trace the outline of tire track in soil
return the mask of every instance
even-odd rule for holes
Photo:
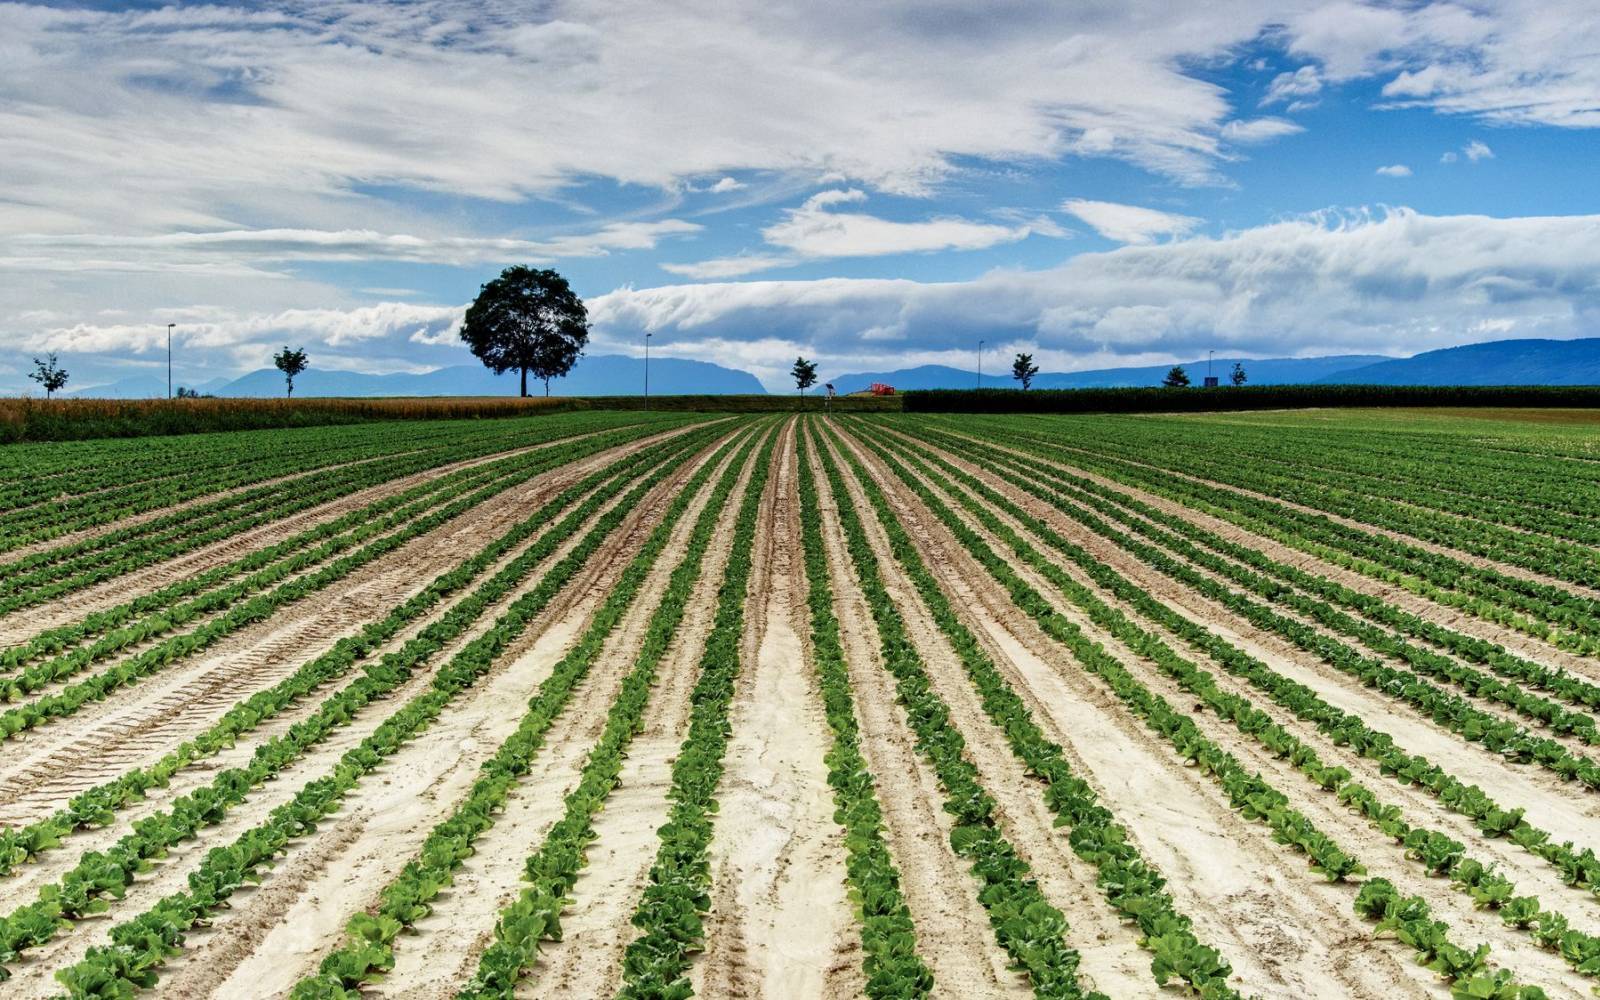
[[[230,909],[219,910],[212,929],[190,932],[185,952],[169,960],[161,995],[278,995],[298,978],[294,962],[304,954],[308,970],[338,942],[345,919],[413,855],[432,826],[450,812],[475,779],[479,767],[515,727],[527,699],[568,648],[621,573],[626,560],[618,556],[640,545],[674,493],[708,453],[709,449],[653,491],[612,538],[586,565],[590,572],[581,587],[571,583],[468,695],[358,786],[312,838],[299,840],[267,875],[264,887],[233,896]],[[14,965],[9,997],[51,996],[53,970],[76,959],[88,945],[104,942],[109,927],[145,909],[184,885],[187,874],[211,847],[230,842],[296,793],[302,782],[269,782],[247,803],[195,841],[182,843],[132,886],[110,914],[84,923]],[[366,726],[345,728],[295,766],[304,777],[323,773],[382,720],[374,717]],[[245,960],[249,973],[236,992],[230,985],[188,993],[174,992],[198,974],[214,981],[227,970],[223,959]],[[365,845],[356,859],[319,847],[328,837]],[[303,883],[319,875],[336,883],[322,895],[307,895]],[[274,933],[290,934],[292,944],[261,947]],[[268,984],[286,975],[293,976],[279,988]],[[272,906],[290,905],[288,913],[274,912]]]
[[[30,819],[10,808],[25,796],[37,803],[41,787],[64,791],[62,801],[42,803],[36,818],[74,794],[142,763],[154,762],[171,746],[201,731],[237,700],[283,679],[302,663],[327,651],[338,638],[358,631],[422,589],[430,579],[460,562],[462,552],[474,552],[526,516],[527,512],[590,472],[644,446],[632,443],[548,472],[489,500],[314,595],[286,606],[266,621],[249,625],[203,652],[202,658],[178,662],[100,702],[87,703],[74,714],[16,737],[0,765],[0,807],[7,822]]]
[[[716,796],[721,807],[710,854],[714,891],[705,952],[696,959],[689,976],[698,996],[845,998],[859,996],[864,987],[859,924],[846,891],[845,851],[824,759],[831,744],[818,683],[801,636],[810,633],[803,600],[795,419],[790,419],[777,452],[756,540],[746,629],[742,639],[742,663],[730,715],[733,732],[727,754],[729,764]]]
[[[905,877],[901,888],[916,929],[919,950],[935,977],[935,995],[950,997],[1031,997],[1025,978],[1009,970],[1009,958],[995,939],[986,913],[977,899],[977,882],[950,845],[951,818],[940,806],[945,797],[930,767],[917,753],[891,678],[881,659],[876,626],[853,571],[830,485],[813,455],[825,547],[832,576],[835,608],[860,724],[861,750],[874,777],[875,792],[883,812],[883,837]]]
[[[606,643],[591,670],[573,693],[571,704],[554,723],[531,770],[512,791],[497,822],[477,839],[473,854],[454,872],[454,885],[434,901],[434,912],[395,944],[395,967],[371,992],[376,996],[448,999],[474,972],[480,954],[491,943],[497,914],[521,893],[525,860],[565,812],[566,796],[577,787],[586,758],[604,731],[608,713],[633,665],[658,605],[719,476],[736,454],[721,462],[687,509],[648,575],[633,606]],[[718,537],[725,546],[737,504],[729,502],[718,522]],[[751,465],[748,461],[738,480],[738,489],[747,482]],[[617,561],[625,564],[634,554],[626,550]]]
[[[1212,782],[1186,766],[1105,687],[1019,610],[1006,593],[873,453],[850,442],[887,494],[890,504],[967,625],[980,639],[1051,739],[1060,745],[1075,773],[1090,783],[1148,860],[1164,874],[1178,910],[1192,918],[1199,939],[1219,948],[1232,964],[1242,992],[1279,996],[1388,998],[1399,995],[1438,995],[1432,974],[1396,959],[1350,908],[1350,893],[1328,888],[1305,868],[1303,860],[1271,841],[1270,832],[1237,816]],[[988,730],[992,731],[963,675],[947,683],[965,688],[962,697]],[[1002,740],[974,723],[960,727],[972,746],[982,735],[1009,753]],[[1114,917],[1090,875],[1085,900]],[[1101,643],[1126,664],[1134,658],[1117,643]],[[1044,594],[1049,587],[1014,564],[1016,571]],[[1067,614],[1091,635],[1102,638],[1081,615]],[[1084,919],[1086,906],[1066,909],[1069,922]],[[1078,859],[1063,842],[1058,851],[1068,866]],[[968,521],[998,552],[1009,551]],[[1148,957],[1138,951],[1131,961],[1148,970]]]
[[[170,802],[199,786],[209,784],[219,770],[247,766],[258,747],[314,713],[323,699],[355,680],[351,674],[341,681],[318,690],[230,747],[177,773],[166,788],[152,789],[145,798],[122,810],[116,823],[76,833],[65,850],[51,853],[0,881],[0,909],[35,897],[37,886],[58,880],[77,860],[83,851],[107,849],[143,816],[167,809]],[[577,536],[565,540],[526,580],[488,608],[474,625],[431,657],[414,675],[391,693],[365,708],[350,725],[350,734],[329,737],[352,746],[379,725],[387,706],[402,704],[431,684],[436,668],[492,626],[496,617],[520,596],[538,585],[544,569],[563,559],[578,542]],[[414,623],[368,657],[369,663],[398,648],[455,604],[451,600]],[[602,571],[593,559],[576,577],[568,592],[582,593]],[[485,580],[539,539],[533,537],[504,556],[478,579]],[[173,747],[171,743],[156,739],[141,741],[140,751],[155,759]],[[34,809],[40,815],[49,814],[66,803],[66,792]],[[89,784],[111,779],[123,771],[108,767],[105,774]],[[614,507],[622,499],[620,495],[600,508],[601,513]],[[610,558],[618,542],[601,549]],[[281,773],[291,775],[298,764]],[[73,791],[91,786],[74,784]]]
[[[78,621],[87,614],[111,608],[175,582],[232,561],[379,500],[450,473],[532,453],[608,432],[595,431],[452,463],[380,483],[218,541],[194,551],[110,579],[36,607],[22,609],[0,617],[0,646],[21,643],[40,631]],[[618,448],[639,448],[693,430],[696,424],[630,442]]]
[[[1600,659],[1573,654],[1521,632],[1485,620],[1390,584],[1326,562],[1311,554],[1262,537],[1238,525],[1129,484],[1065,463],[997,444],[970,439],[973,443],[1051,468],[1058,469],[1122,493],[1168,515],[1175,516],[1237,544],[1256,549],[1273,560],[1355,590],[1457,632],[1504,646],[1508,651],[1543,664],[1558,666],[1600,683]],[[935,447],[929,442],[918,440],[925,447]]]

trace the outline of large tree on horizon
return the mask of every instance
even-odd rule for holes
[[[474,355],[498,375],[511,370],[520,371],[520,396],[526,397],[529,372],[544,381],[546,397],[549,393],[549,379],[567,374],[587,344],[589,328],[586,307],[564,278],[555,271],[513,265],[485,285],[467,311],[460,335]]]

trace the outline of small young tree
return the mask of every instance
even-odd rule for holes
[[[63,388],[69,379],[69,372],[59,367],[56,354],[52,352],[46,355],[46,359],[42,361],[37,357],[33,358],[35,369],[29,376],[32,380],[38,381],[46,390],[48,399],[52,397],[54,392]]]
[[[294,378],[307,369],[307,358],[303,349],[292,349],[285,345],[282,351],[273,356],[274,366],[284,373],[286,380],[286,398],[292,397]]]
[[[176,397],[180,399],[189,398],[200,398],[200,394],[198,390],[189,388],[180,385],[176,390]]]
[[[1162,381],[1163,386],[1170,388],[1178,388],[1187,387],[1191,384],[1190,379],[1185,370],[1182,366],[1173,366]]]
[[[1032,379],[1038,374],[1039,368],[1034,364],[1031,353],[1018,353],[1015,358],[1012,367],[1013,378],[1021,383],[1024,391],[1030,388]]]
[[[1230,376],[1230,380],[1233,386],[1237,387],[1244,385],[1247,380],[1247,376],[1244,368],[1241,363],[1235,361]]]
[[[526,397],[529,372],[544,381],[545,395],[549,396],[549,379],[567,374],[580,356],[587,343],[589,328],[586,307],[564,278],[552,270],[539,270],[519,265],[506,268],[499,277],[482,286],[479,295],[466,312],[460,335],[474,355],[498,375],[513,370],[521,372],[520,396]]]
[[[817,382],[816,369],[816,364],[801,357],[798,357],[791,371],[791,373],[801,394]]]

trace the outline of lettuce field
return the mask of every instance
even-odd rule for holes
[[[393,998],[1293,997],[1521,1000],[1594,995],[1600,970],[1600,425],[1578,410],[1364,410],[1159,415],[585,411],[9,445],[0,450],[0,997]]]

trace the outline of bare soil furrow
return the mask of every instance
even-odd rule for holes
[[[1339,983],[1339,996],[1389,997],[1397,990],[1425,991],[1431,976],[1423,969],[1421,975],[1369,937],[1369,929],[1349,907],[1353,893],[1327,886],[1307,870],[1301,857],[1272,841],[1269,829],[1239,818],[1215,785],[1185,765],[1172,749],[1132,716],[1111,693],[1032,623],[974,559],[865,448],[856,452],[875,469],[900,518],[975,633],[981,636],[1048,732],[1063,747],[1075,771],[1091,783],[1149,860],[1165,874],[1179,911],[1191,916],[1201,939],[1219,948],[1234,966],[1241,990],[1247,994],[1330,996],[1330,984]],[[1125,663],[1136,657],[1117,643],[1101,643]],[[1043,594],[1049,585],[1032,577],[1028,581]],[[1071,617],[1099,640],[1085,619]],[[976,726],[962,726],[969,739]]]

